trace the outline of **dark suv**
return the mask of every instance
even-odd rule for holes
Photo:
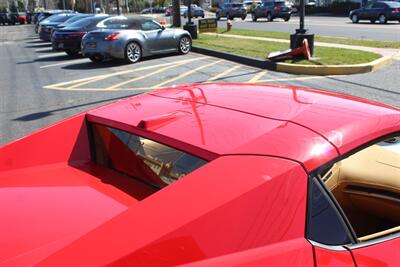
[[[231,19],[231,20],[237,17],[242,18],[240,19],[245,20],[247,13],[245,7],[240,3],[225,3],[227,4],[223,4],[222,8],[219,8],[216,13],[216,17],[218,21],[221,17],[226,17],[227,19]]]
[[[273,19],[277,18],[281,18],[285,20],[285,21],[289,21],[291,16],[291,8],[283,1],[266,1],[264,2],[263,2],[252,10],[251,16],[253,21],[257,21],[258,18],[267,18],[267,21],[273,21]]]

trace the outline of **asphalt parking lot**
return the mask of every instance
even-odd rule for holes
[[[69,58],[66,54],[52,52],[50,43],[41,42],[35,34],[31,25],[0,27],[0,86],[1,90],[0,113],[0,145],[69,116],[120,98],[178,84],[198,82],[233,82],[286,84],[340,92],[367,98],[400,107],[400,76],[400,61],[394,60],[392,64],[372,73],[347,76],[313,76],[297,75],[268,71],[194,53],[184,56],[174,54],[165,56],[148,58],[131,66],[117,60],[96,64],[85,58],[79,57]]]

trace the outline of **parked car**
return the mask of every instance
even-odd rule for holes
[[[51,36],[53,28],[60,24],[64,23],[64,22],[73,17],[77,15],[77,13],[61,13],[51,16],[44,20],[39,23],[39,38],[42,40],[47,41],[51,41]]]
[[[52,38],[52,44],[53,50],[58,51],[65,51],[68,55],[72,56],[79,53],[81,49],[81,45],[82,37],[87,33],[102,27],[106,27],[108,20],[111,16],[107,15],[99,14],[79,20],[61,29],[54,31]]]
[[[0,203],[1,227],[0,260],[10,266],[184,266],[189,267],[272,266],[276,267],[299,266],[304,267],[327,266],[343,267],[366,266],[399,266],[400,226],[400,109],[347,95],[282,85],[199,83],[172,87],[141,94],[90,110],[0,147]]]
[[[15,17],[15,22],[19,23],[20,24],[24,24],[28,23],[28,17],[26,13],[24,12],[14,12],[10,14]]]
[[[163,7],[152,7],[144,9],[141,12],[141,14],[161,14],[165,12],[165,8]]]
[[[371,3],[365,7],[358,9],[350,11],[349,17],[353,23],[357,23],[361,20],[368,20],[372,23],[374,23],[378,20],[382,24],[388,23],[386,22],[395,20],[400,22],[400,3],[392,1],[383,1],[381,2],[375,2]]]
[[[176,28],[166,28],[148,17],[138,16],[125,20],[117,20],[112,23],[109,23],[107,27],[89,32],[84,37],[82,41],[82,53],[85,57],[89,57],[94,62],[99,62],[106,58],[124,59],[127,63],[134,63],[138,61],[143,57],[152,55],[165,53],[178,52],[182,54],[186,54],[190,51],[192,42],[189,32]]]
[[[247,13],[251,13],[252,9],[257,6],[260,5],[261,5],[262,2],[260,1],[243,1],[243,5],[247,12]]]
[[[94,16],[96,14],[89,14],[77,13],[76,15],[71,17],[64,22],[53,27],[51,31],[51,36],[53,35],[55,31],[66,27],[71,24],[77,21],[85,18]],[[52,40],[52,37],[51,38]]]
[[[18,13],[17,13],[3,12],[5,13],[0,13],[0,23],[4,25],[16,25],[14,24],[19,23],[19,17]]]
[[[202,8],[197,6],[198,5],[195,5],[191,6],[191,16],[195,18],[201,17],[202,18],[206,17],[205,16],[205,12]],[[186,18],[188,17],[188,8],[184,13],[183,15],[185,19]]]
[[[243,20],[245,20],[247,13],[246,9],[242,6],[244,5],[240,3],[224,3],[222,7],[217,9],[216,14],[217,21],[218,20],[223,17],[227,17],[226,18],[231,20],[235,18],[240,18]]]
[[[253,9],[251,15],[254,22],[259,18],[267,18],[267,21],[272,21],[276,18],[281,18],[285,20],[285,21],[289,21],[291,16],[291,8],[286,2],[282,1],[264,1],[266,2],[262,2],[262,4],[258,6]]]

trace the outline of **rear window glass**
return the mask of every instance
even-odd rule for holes
[[[61,15],[54,15],[48,18],[49,23],[50,22],[63,22],[70,18],[71,18],[71,16]]]
[[[242,7],[242,4],[232,4],[232,7],[237,8],[238,7]]]
[[[159,188],[164,187],[176,181],[207,163],[207,161],[190,154],[184,152],[149,139],[142,137],[120,130],[93,123],[92,128],[94,151],[94,159],[97,164],[113,169],[138,179],[144,182]]]
[[[88,26],[97,24],[100,21],[107,18],[108,17],[89,17],[77,21],[70,24],[69,23],[69,27],[75,28],[79,28],[88,27]]]
[[[400,8],[400,2],[384,2],[391,8]]]
[[[71,24],[72,23],[82,19],[85,18],[92,16],[93,15],[75,15],[77,16],[69,17],[69,18],[66,22]]]
[[[285,2],[275,2],[275,4],[274,2],[275,6],[285,6]]]

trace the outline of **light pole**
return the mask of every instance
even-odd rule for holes
[[[191,19],[192,17],[191,10],[192,12],[192,1],[190,0],[188,0],[188,4],[187,15],[188,19],[187,23],[183,26],[183,29],[189,32],[192,38],[193,39],[197,39],[197,25],[193,23]]]

